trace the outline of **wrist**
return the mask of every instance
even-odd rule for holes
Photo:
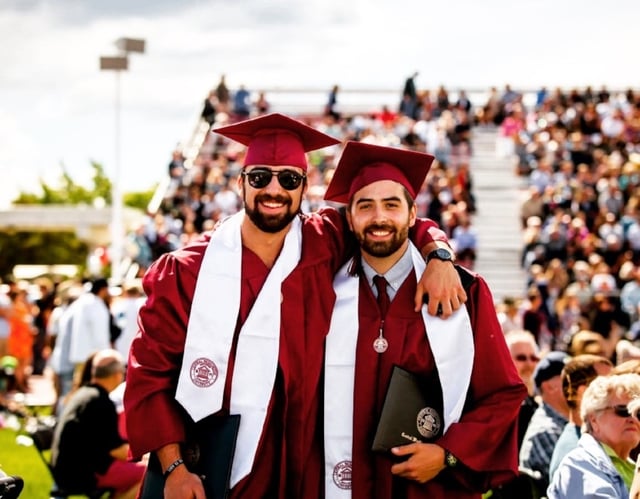
[[[439,247],[427,253],[425,257],[425,261],[427,265],[433,260],[439,260],[445,262],[454,262],[454,256],[453,252],[449,249],[443,247]]]
[[[445,468],[455,468],[458,464],[458,460],[452,453],[445,449],[444,452],[444,464]]]
[[[163,478],[166,480],[173,471],[177,468],[182,465],[184,465],[184,461],[182,458],[178,458],[169,465],[165,470],[163,474]]]

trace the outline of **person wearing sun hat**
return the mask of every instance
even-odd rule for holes
[[[481,277],[458,266],[469,300],[446,321],[428,314],[425,307],[416,312],[412,299],[425,262],[407,235],[416,218],[415,198],[434,158],[423,153],[356,142],[348,142],[325,194],[327,200],[347,204],[346,218],[359,243],[361,252],[340,269],[334,282],[336,300],[326,347],[325,384],[325,489],[327,498],[397,499],[480,498],[483,491],[517,476],[516,424],[520,405],[527,393],[511,359],[486,282]],[[419,380],[420,390],[431,396],[417,418],[417,429],[426,441],[409,441],[386,452],[372,452],[372,443],[394,367],[404,368]]]
[[[201,479],[184,466],[179,444],[185,440],[186,420],[200,421],[210,415],[241,414],[240,426],[230,476],[231,497],[320,497],[322,493],[322,443],[319,431],[324,342],[335,297],[332,291],[333,275],[346,258],[348,229],[337,210],[327,209],[311,215],[302,215],[299,208],[306,188],[307,152],[336,144],[336,140],[296,120],[276,113],[215,129],[214,132],[247,146],[239,184],[245,209],[228,218],[202,240],[159,258],[142,279],[147,300],[139,315],[140,334],[134,339],[130,353],[125,401],[128,435],[135,460],[153,450],[164,478],[165,496],[172,497],[180,491],[203,495]],[[464,290],[447,263],[428,267],[450,286],[444,291],[428,283],[448,311],[465,301]],[[422,222],[415,235],[425,252],[446,239],[431,220]],[[147,432],[149,421],[154,421],[154,432]]]

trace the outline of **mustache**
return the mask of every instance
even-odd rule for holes
[[[272,202],[281,203],[286,205],[290,205],[292,201],[290,197],[286,197],[281,195],[260,194],[255,197],[255,202],[260,203],[268,202]]]
[[[383,231],[395,232],[396,230],[394,226],[390,224],[370,224],[372,225],[368,225],[365,229],[365,232],[369,232],[378,231],[382,230]]]

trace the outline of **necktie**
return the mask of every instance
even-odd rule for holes
[[[387,281],[384,276],[376,275],[373,279],[375,285],[378,293],[377,299],[382,318],[384,319],[386,315],[390,303],[390,299],[387,290]]]

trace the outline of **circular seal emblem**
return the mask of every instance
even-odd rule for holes
[[[204,388],[208,387],[214,384],[218,376],[218,370],[214,362],[206,358],[197,358],[192,364],[190,370],[190,376],[192,381],[196,386]]]
[[[417,429],[421,436],[427,439],[437,437],[442,425],[440,416],[436,410],[430,407],[425,407],[417,414]]]
[[[333,480],[336,485],[341,489],[346,490],[350,490],[352,486],[352,461],[341,461],[334,467],[333,474]]]

